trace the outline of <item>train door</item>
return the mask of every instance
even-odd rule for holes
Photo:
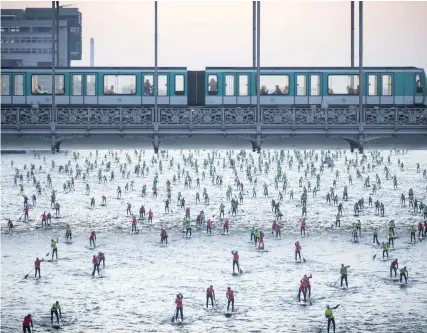
[[[294,98],[295,96],[294,104],[297,105],[308,105],[309,103],[308,90],[308,77],[307,73],[296,73],[295,76],[295,80],[296,84],[294,85],[295,87]]]
[[[160,73],[158,74],[157,85],[158,89],[157,90],[157,96],[158,94],[157,103],[160,105],[169,105],[170,103],[170,91],[171,93],[169,78],[169,73]]]
[[[11,78],[12,74],[1,74],[1,104],[5,105],[12,104],[11,87]]]
[[[223,83],[224,81],[224,86],[223,105],[236,105],[237,101],[236,86],[236,74],[232,73],[224,73],[224,78]]]
[[[84,91],[83,96],[83,104],[85,105],[89,105],[98,104],[98,95],[99,93],[97,87],[97,83],[98,75],[95,73],[86,73],[84,76],[84,82],[83,87]]]
[[[309,83],[308,81],[309,93],[308,104],[311,105],[321,105],[322,101],[322,99],[321,82],[322,82],[320,73],[310,73],[309,76]]]
[[[83,81],[84,77],[83,73],[72,73],[69,78],[70,82],[69,87],[70,85],[70,104],[84,105],[83,104]]]
[[[424,101],[424,86],[423,77],[421,73],[415,73],[415,79],[414,98],[414,104],[420,104],[422,105]]]
[[[17,104],[19,105],[26,104],[25,84],[25,74],[23,73],[15,73],[17,74],[13,74],[13,93],[12,104]]]
[[[250,83],[250,74],[248,73],[240,73],[238,74],[237,87],[238,85],[237,94],[237,104],[240,105],[248,105],[251,103],[251,99],[250,94],[251,96]]]
[[[380,103],[378,104],[385,105],[390,105],[394,104],[393,76],[393,74],[391,73],[381,73],[380,76],[381,77],[380,82]]]
[[[366,74],[365,72],[364,78],[368,78],[366,79],[363,85],[364,87],[367,82],[367,85],[366,104],[375,106],[379,104],[380,102],[379,90],[380,90],[379,78],[377,73],[371,73],[367,72]]]

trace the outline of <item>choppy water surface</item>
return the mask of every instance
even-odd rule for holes
[[[62,184],[69,176],[51,171],[53,182],[61,208],[61,219],[54,219],[52,230],[35,230],[40,215],[49,209],[49,191],[38,199],[38,203],[29,214],[38,220],[28,223],[17,222],[23,206],[18,187],[12,187],[14,170],[9,167],[11,158],[20,169],[24,163],[43,164],[42,160],[34,160],[31,155],[2,158],[2,230],[6,230],[5,218],[11,217],[17,225],[15,235],[1,234],[1,332],[19,332],[26,313],[33,315],[36,332],[50,332],[50,305],[59,299],[64,313],[65,331],[70,332],[170,332],[178,330],[182,332],[274,332],[318,332],[324,323],[324,306],[342,304],[335,314],[338,332],[426,332],[427,328],[423,315],[427,313],[426,246],[425,242],[409,245],[408,224],[421,220],[421,214],[412,215],[407,207],[400,207],[399,195],[412,187],[417,198],[424,200],[426,181],[417,173],[415,163],[427,161],[423,152],[411,152],[403,156],[392,156],[391,175],[397,173],[400,190],[392,191],[392,181],[386,181],[383,173],[378,171],[384,185],[372,199],[384,201],[386,212],[385,218],[375,216],[373,208],[366,208],[361,215],[364,231],[360,244],[350,243],[350,234],[345,228],[353,221],[352,206],[356,199],[364,197],[366,203],[370,191],[363,191],[363,180],[357,180],[352,169],[354,186],[349,186],[350,200],[345,203],[344,230],[330,230],[337,208],[324,204],[324,196],[331,185],[335,173],[328,170],[322,175],[321,190],[316,198],[308,197],[308,215],[309,237],[300,238],[295,232],[301,212],[298,202],[302,189],[298,187],[299,174],[295,165],[292,171],[284,167],[290,186],[295,192],[294,202],[285,196],[282,211],[285,215],[282,240],[276,240],[269,232],[273,220],[269,202],[278,195],[271,184],[269,198],[262,198],[261,185],[267,177],[258,176],[258,200],[246,195],[240,214],[230,220],[231,234],[223,237],[216,228],[213,236],[206,236],[203,229],[194,229],[193,239],[183,238],[178,225],[184,212],[171,203],[172,213],[162,213],[166,179],[172,179],[174,171],[167,168],[159,177],[159,198],[140,197],[143,183],[150,189],[155,166],[150,166],[150,176],[143,178],[132,177],[136,183],[136,191],[124,192],[124,185],[129,181],[120,177],[115,163],[116,181],[106,185],[98,183],[95,172],[90,176],[91,195],[85,195],[83,180],[76,180],[76,192],[62,194]],[[371,225],[382,226],[392,218],[396,220],[400,236],[390,254],[409,269],[409,284],[403,287],[388,278],[390,262],[371,259],[379,251],[371,245]],[[226,186],[234,181],[231,169],[224,169],[224,189],[212,185],[208,177],[201,184],[209,193],[211,205],[195,204],[195,190],[185,189],[182,182],[172,187],[172,198],[176,200],[177,191],[182,191],[193,214],[202,208],[208,218],[217,213],[219,202],[225,199]],[[51,238],[64,237],[64,223],[71,223],[75,237],[73,244],[58,243],[59,263],[41,263],[41,280],[35,280],[32,273],[25,279],[36,257],[46,258]],[[130,220],[126,215],[126,201],[131,202],[134,210],[141,204],[155,212],[155,224],[151,228],[140,222],[141,234],[129,235]],[[298,306],[296,299],[301,276],[313,273],[312,286],[312,306]],[[265,245],[269,252],[259,254],[249,242],[249,227],[253,224],[266,227]],[[179,291],[184,295],[185,325],[171,326],[175,296]],[[230,318],[224,317],[225,292],[228,285],[237,292],[235,305],[238,313]],[[106,268],[101,270],[102,278],[92,278],[91,258],[98,250],[106,253]],[[204,309],[206,287],[214,285],[220,310],[211,312]],[[341,263],[349,265],[349,290],[335,287]],[[232,277],[232,257],[230,250],[239,250],[242,276]],[[293,257],[294,243],[298,238],[301,243],[306,263],[296,264]],[[349,182],[342,159],[336,162],[342,176],[337,185],[337,194]],[[159,226],[166,225],[169,231],[169,246],[159,246]],[[98,231],[97,251],[89,250],[88,236],[90,229]],[[122,186],[123,200],[114,199],[117,185]],[[70,157],[54,156],[57,165],[66,163]],[[96,210],[89,209],[90,196],[97,197]],[[396,168],[397,158],[401,158],[406,166],[402,172]],[[26,193],[30,197],[36,190],[24,181]],[[107,195],[107,207],[100,206],[101,194]],[[78,162],[81,166],[89,153],[82,152]],[[272,170],[266,181],[270,185],[274,178]],[[174,153],[175,162],[181,161],[179,152]],[[205,153],[201,152],[198,158],[201,165]],[[44,181],[47,174],[35,175]],[[253,188],[244,180],[250,194]],[[375,179],[375,172],[370,172],[371,179]],[[152,159],[147,152],[147,163]],[[47,155],[49,166],[52,155]]]

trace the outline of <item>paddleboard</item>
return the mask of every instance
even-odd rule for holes
[[[386,258],[382,258],[379,260],[384,261],[392,260],[393,259]]]
[[[58,261],[58,259],[55,259],[51,260],[53,259],[49,259],[45,261],[49,262],[53,262],[54,263]]]
[[[268,252],[270,251],[268,250],[263,250],[265,249],[261,250],[259,250],[257,251],[261,253]]]
[[[300,306],[308,306],[309,304],[307,302],[301,301],[299,303]]]
[[[344,286],[339,288],[342,288],[340,289],[346,290],[348,288]]]
[[[298,264],[303,263],[303,261],[299,261],[295,260],[295,263]]]
[[[232,273],[232,276],[239,276],[241,274],[237,273]]]
[[[66,241],[63,243],[68,244],[72,244],[74,242],[70,241]]]
[[[56,329],[60,329],[60,325],[54,324],[52,324],[52,328]]]
[[[206,236],[212,236],[212,234],[208,234],[210,233],[206,234]]]
[[[229,235],[229,233],[221,233],[221,235]]]

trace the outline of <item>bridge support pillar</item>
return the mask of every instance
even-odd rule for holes
[[[62,141],[63,140],[59,140],[54,136],[52,136],[51,139],[51,150],[52,154],[59,153],[60,149],[60,145]]]
[[[354,149],[358,149],[359,153],[362,154],[363,154],[364,150],[365,137],[364,139],[363,135],[360,135],[358,139],[345,139],[348,141],[350,145],[350,149],[353,154],[354,150]]]
[[[252,145],[252,150],[253,152],[257,152],[259,154],[261,150],[261,135],[257,135],[255,139],[250,141]]]
[[[155,154],[158,154],[160,142],[159,137],[158,135],[154,135],[153,140],[152,142]]]

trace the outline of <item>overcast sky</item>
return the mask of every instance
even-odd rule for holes
[[[158,66],[185,66],[191,69],[200,69],[206,66],[252,66],[252,1],[200,1],[159,1],[158,8],[159,51]],[[350,66],[350,2],[261,1],[261,66]],[[83,61],[74,61],[72,65],[89,65],[89,38],[95,37],[95,66],[154,66],[154,1],[63,1],[59,5],[76,5],[82,14],[83,46]],[[427,2],[378,2],[364,1],[364,66],[417,66],[427,69]],[[1,8],[51,7],[51,1],[2,1]],[[358,2],[355,6],[355,61],[358,66]]]

